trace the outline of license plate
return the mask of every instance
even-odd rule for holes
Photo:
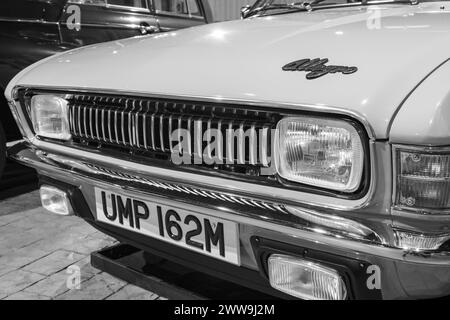
[[[146,200],[142,198],[109,191],[95,187],[96,209],[97,220],[115,226],[165,241],[206,255],[238,265],[240,264],[238,227],[236,223],[226,220],[189,211]]]

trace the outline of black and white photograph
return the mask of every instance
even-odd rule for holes
[[[305,300],[411,300],[450,301],[450,1],[427,0],[0,0],[0,300],[107,300],[148,300],[160,315],[157,319],[202,319],[209,318],[276,319],[306,305]]]

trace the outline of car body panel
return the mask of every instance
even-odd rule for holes
[[[19,78],[12,82],[8,92],[15,84],[104,89],[146,93],[233,99],[278,102],[322,106],[334,106],[357,113],[369,121],[374,130],[377,139],[387,139],[391,119],[404,99],[427,75],[448,58],[447,48],[450,38],[450,9],[441,9],[441,3],[421,3],[416,6],[397,4],[319,10],[258,18],[210,25],[152,36],[111,42],[68,53],[51,60],[35,70],[31,68]],[[306,80],[304,72],[282,71],[284,64],[304,58],[328,58],[331,65],[357,66],[358,72],[347,75],[339,73],[329,74],[314,80]],[[372,30],[367,24],[374,12],[381,17],[381,28]],[[128,68],[110,68],[125,64]]]
[[[446,62],[415,90],[405,102],[400,109],[393,122],[390,132],[390,139],[391,143],[399,144],[443,146],[450,146],[450,93],[448,84],[450,81],[450,62]]]

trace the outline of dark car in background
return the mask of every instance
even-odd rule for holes
[[[212,22],[212,14],[208,1],[204,0],[0,0],[0,92],[4,91],[9,81],[20,71],[34,62],[59,52],[90,44],[143,35],[174,30]],[[2,94],[0,100],[0,178],[6,161],[6,142],[22,138],[6,102]]]

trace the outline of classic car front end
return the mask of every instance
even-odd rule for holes
[[[446,2],[407,3],[399,2],[367,2],[320,8],[261,14],[242,20],[90,46],[54,56],[25,69],[10,84],[5,93],[25,140],[8,151],[14,159],[38,169],[43,207],[61,215],[75,214],[109,235],[155,254],[211,274],[278,296],[311,299],[370,299],[429,298],[450,295],[450,191],[449,79],[450,8]]]

